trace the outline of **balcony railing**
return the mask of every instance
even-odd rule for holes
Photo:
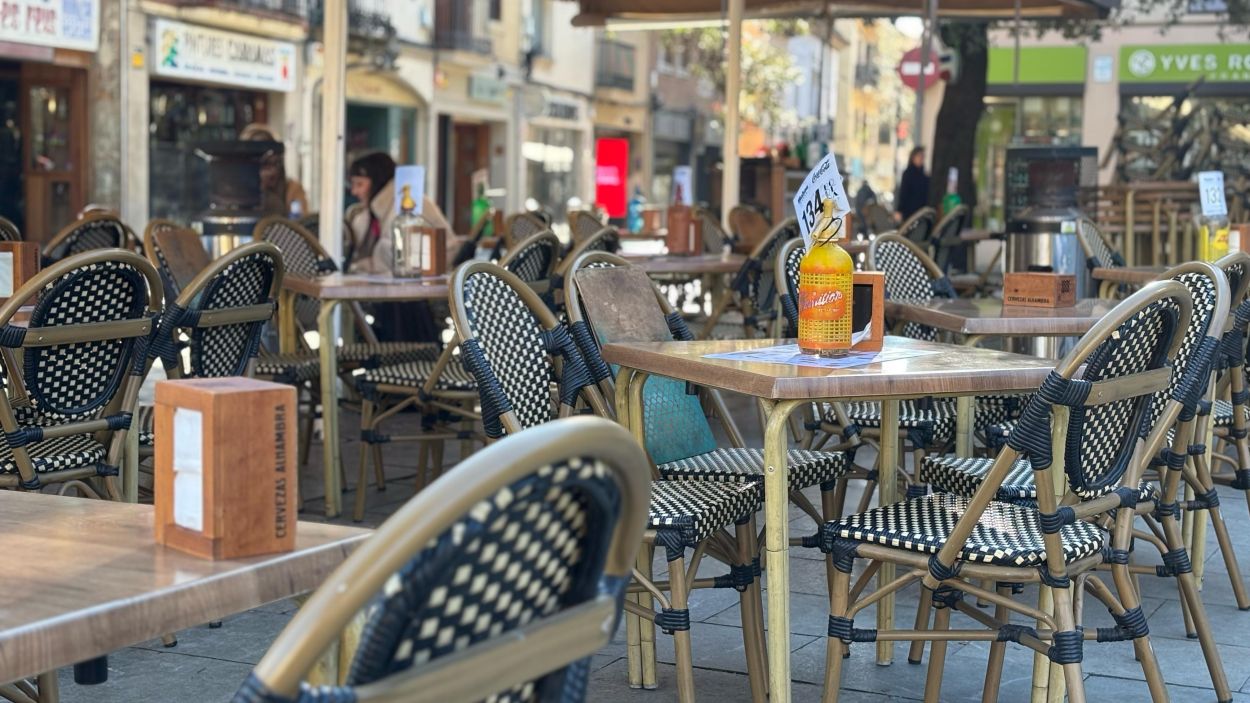
[[[208,6],[274,16],[283,16],[295,19],[304,20],[308,15],[308,2],[303,0],[171,0],[170,4],[186,6]]]
[[[435,21],[434,44],[439,49],[459,50],[485,54],[492,53],[492,44],[486,30],[489,8],[488,2],[481,0],[437,0],[435,7]]]
[[[390,15],[383,0],[348,0],[348,23],[349,37],[364,40],[385,42],[394,38],[396,31],[390,19]],[[324,0],[310,0],[309,15],[310,23],[315,26],[323,26],[324,16]],[[288,2],[305,0],[258,0],[262,2]]]
[[[635,46],[612,40],[601,40],[598,45],[598,59],[596,73],[596,87],[612,88],[632,91],[635,86]]]

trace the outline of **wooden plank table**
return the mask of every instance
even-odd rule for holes
[[[718,254],[700,254],[687,256],[673,255],[649,256],[635,256],[625,255],[626,259],[649,274],[683,274],[696,275],[738,273],[746,259],[745,255],[737,254],[724,255]]]
[[[706,354],[746,350],[777,345],[781,340],[727,340],[617,344],[604,345],[603,356],[608,363],[620,365],[616,386],[618,415],[627,422],[642,398],[642,385],[649,375],[660,375],[763,399],[770,406],[764,438],[765,488],[765,548],[769,577],[767,630],[770,702],[787,703],[790,699],[791,677],[790,659],[788,478],[786,464],[791,412],[814,401],[881,400],[880,466],[898,466],[899,400],[929,396],[957,397],[958,435],[971,433],[973,395],[1035,391],[1056,363],[1051,360],[991,350],[886,337],[884,350],[925,352],[925,355],[838,369],[706,358]],[[878,629],[893,628],[893,597],[887,597],[877,604]],[[896,480],[883,478],[879,483],[880,505],[897,501]],[[893,660],[893,642],[877,642],[877,663],[890,664]],[[877,583],[888,584],[894,577],[894,566],[882,564]],[[630,427],[641,442],[643,428]]]
[[[1133,266],[1131,267],[1098,267],[1091,270],[1091,277],[1095,280],[1118,284],[1135,285],[1143,285],[1152,281],[1167,270],[1163,266]]]
[[[297,524],[297,546],[294,552],[237,560],[214,561],[197,558],[154,543],[152,506],[0,490],[0,534],[4,535],[8,567],[0,571],[0,588],[14,607],[0,608],[0,683],[18,680],[105,655],[125,647],[315,589],[371,532],[360,528],[303,522]]]
[[[1004,305],[1001,300],[985,298],[973,299],[941,299],[924,302],[911,302],[904,300],[886,300],[884,313],[892,319],[918,323],[964,336],[966,344],[974,344],[986,336],[1079,336],[1086,332],[1115,306],[1116,301],[1101,299],[1081,299],[1072,307],[1050,308]]]
[[[285,276],[279,310],[280,346],[284,354],[296,351],[296,322],[294,318],[294,300],[296,295],[304,295],[319,301],[318,328],[321,342],[319,347],[321,400],[323,411],[323,450],[326,514],[328,518],[341,513],[342,469],[339,447],[340,436],[338,412],[339,401],[337,356],[334,352],[336,336],[334,326],[336,308],[343,302],[411,301],[422,300],[446,300],[449,290],[448,276],[421,278],[397,278],[386,275],[374,275],[333,273],[316,279],[292,275]]]

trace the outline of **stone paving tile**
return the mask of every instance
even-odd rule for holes
[[[224,619],[220,628],[213,628],[203,625],[179,631],[176,646],[167,649],[159,639],[138,644],[138,648],[169,653],[206,657],[250,664],[257,663],[290,619],[292,614],[275,613],[258,610],[254,610]]]
[[[165,651],[161,652],[136,648],[127,648],[109,656],[109,681],[95,686],[79,686],[73,683],[72,668],[63,668],[59,673],[62,703],[199,703],[217,703],[230,700],[252,668],[250,664]]]
[[[1085,680],[1086,695],[1089,700],[1114,700],[1145,701],[1150,700],[1149,690],[1144,681],[1130,680],[1098,675],[1089,675]],[[1167,685],[1166,688],[1172,703],[1210,703],[1214,698],[1212,689],[1173,685]],[[1232,699],[1233,703],[1250,703],[1250,695],[1234,692]]]

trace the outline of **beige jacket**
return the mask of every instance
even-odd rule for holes
[[[367,209],[355,206],[348,211],[345,236],[350,236],[355,243],[351,271],[355,273],[391,273],[393,265],[392,225],[396,214],[393,179],[373,197]],[[446,230],[447,260],[449,264],[466,238],[454,234],[438,206],[427,197],[423,197],[422,216],[432,225]],[[380,231],[376,241],[369,236],[370,213],[379,221]],[[345,241],[345,252],[351,244]]]

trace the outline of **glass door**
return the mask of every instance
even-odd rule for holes
[[[78,211],[85,206],[85,71],[40,64],[23,64],[21,74],[21,125],[26,207],[25,238],[29,241],[46,242],[59,230],[74,220]]]

